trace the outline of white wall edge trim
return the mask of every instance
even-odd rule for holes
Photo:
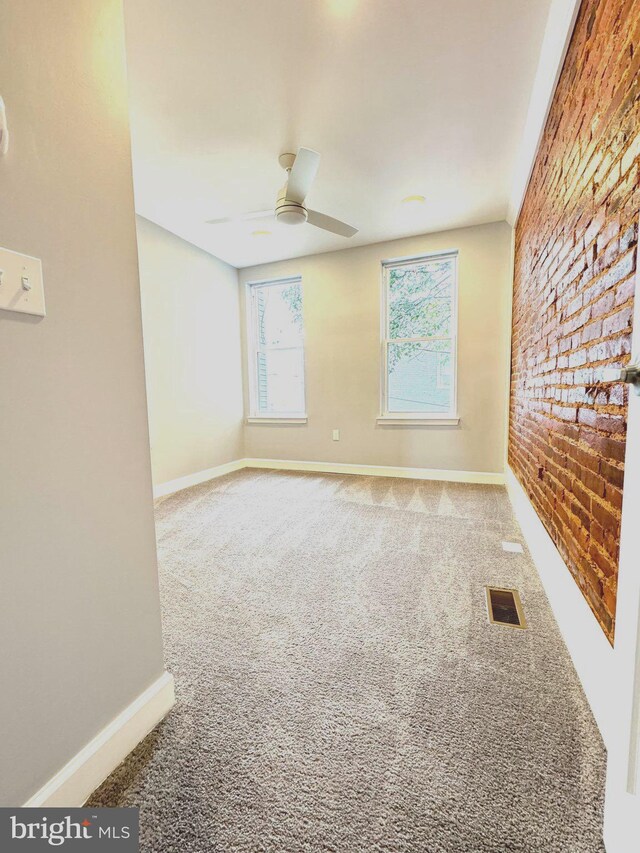
[[[244,459],[239,459],[211,468],[197,472],[154,486],[153,491],[153,495],[154,499],[166,496],[190,487],[224,475],[240,469],[246,467]]]
[[[615,721],[611,713],[611,697],[616,695],[614,691],[614,651],[584,598],[579,588],[512,469],[508,466],[506,474],[507,489],[514,513],[519,524],[560,630],[590,705],[606,746],[611,742],[613,728]]]
[[[166,671],[106,726],[36,793],[25,803],[24,807],[81,807],[93,792],[144,738],[166,715],[175,703],[174,678]]]
[[[244,460],[245,467],[254,468],[341,474],[352,474],[368,476],[394,477],[412,479],[434,480],[469,483],[504,484],[504,474],[497,472],[481,472],[454,470],[383,466],[346,463],[334,463],[328,462],[249,458]]]
[[[227,463],[223,465],[201,471],[158,486],[154,487],[154,497],[161,497],[244,468],[284,470],[340,474],[349,474],[456,482],[501,485],[505,485],[505,475],[500,472],[484,472],[423,468],[400,467],[327,462],[253,458],[244,458]]]
[[[580,6],[582,0],[552,0],[550,7],[529,103],[525,126],[517,157],[513,183],[506,218],[508,223],[515,226],[526,192],[550,109],[572,35]]]

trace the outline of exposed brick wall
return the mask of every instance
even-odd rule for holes
[[[511,465],[606,634],[613,643],[626,428],[627,386],[597,384],[598,372],[603,365],[623,365],[629,360],[640,196],[638,172],[640,147],[640,0],[583,0],[516,229],[509,457]]]

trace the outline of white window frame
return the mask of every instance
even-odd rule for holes
[[[259,289],[277,285],[290,284],[298,284],[302,289],[302,276],[297,275],[288,277],[247,282],[245,286],[247,345],[247,352],[248,360],[247,365],[249,397],[249,414],[247,418],[247,423],[276,424],[303,424],[307,422],[306,405],[306,377],[304,319],[303,320],[302,343],[303,377],[304,408],[303,412],[282,412],[263,414],[259,413],[258,400],[257,369],[257,358],[258,354],[257,333],[256,295]],[[280,349],[291,349],[291,347],[283,347]]]
[[[457,394],[458,336],[458,263],[459,251],[454,249],[446,251],[385,260],[382,262],[381,281],[381,349],[380,414],[376,421],[381,425],[424,425],[453,426],[459,423]],[[389,328],[389,301],[388,296],[389,270],[403,266],[409,266],[442,259],[453,260],[453,283],[451,331],[450,335],[427,337],[415,337],[400,339],[390,339],[388,334]],[[437,340],[451,340],[452,374],[452,406],[448,412],[389,412],[388,407],[388,374],[387,367],[389,343],[422,343]]]

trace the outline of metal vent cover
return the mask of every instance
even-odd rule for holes
[[[485,586],[488,617],[491,624],[495,624],[513,628],[525,629],[527,625],[518,591],[513,589]]]

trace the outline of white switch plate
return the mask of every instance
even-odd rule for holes
[[[340,438],[339,429],[334,429],[333,432],[333,436],[332,436],[334,441],[338,441]]]
[[[46,315],[41,260],[6,249],[0,247],[0,309],[22,313],[32,314],[43,317]]]

